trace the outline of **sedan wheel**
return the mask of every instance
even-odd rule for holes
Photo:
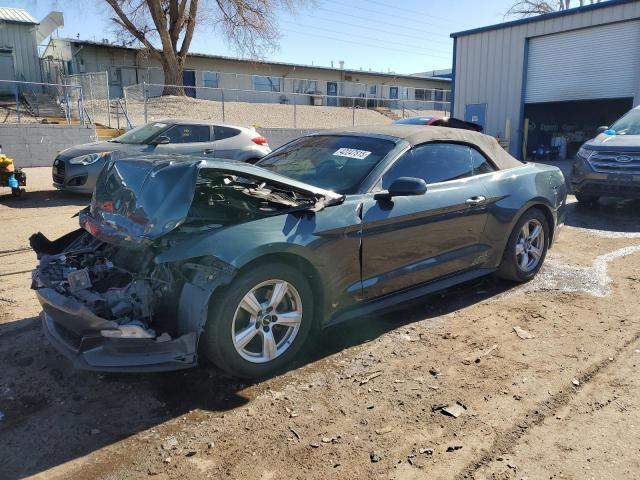
[[[301,271],[285,264],[269,263],[252,268],[240,273],[235,280],[222,291],[215,291],[206,326],[200,340],[200,345],[205,356],[219,367],[236,376],[248,378],[255,378],[268,376],[288,367],[309,336],[314,320],[314,300],[309,283]]]
[[[522,271],[529,272],[534,271],[540,262],[545,246],[545,238],[543,226],[538,220],[534,218],[526,222],[522,227],[519,234],[515,250],[517,263]]]
[[[543,264],[549,244],[549,228],[547,220],[543,212],[536,208],[532,208],[523,214],[514,227],[507,243],[497,275],[505,279],[520,282],[528,281],[535,276]]]
[[[235,312],[232,328],[233,343],[236,350],[241,357],[250,362],[261,363],[271,361],[284,353],[291,345],[295,339],[300,329],[302,318],[302,302],[299,294],[293,285],[283,280],[268,280],[256,286],[244,296]]]

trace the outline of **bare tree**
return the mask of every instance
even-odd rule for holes
[[[164,84],[179,87],[165,87],[163,94],[184,95],[182,74],[193,36],[197,26],[206,24],[219,28],[239,53],[257,57],[276,47],[279,39],[276,18],[277,12],[283,8],[293,10],[294,0],[105,0],[114,12],[112,19],[121,35],[131,37],[140,42],[150,55],[161,63],[164,74]]]
[[[549,1],[541,0],[518,0],[513,4],[505,14],[505,17],[515,16],[521,18],[559,11],[566,10],[572,7],[572,3],[571,0],[553,0]],[[601,0],[579,0],[577,6],[583,6],[586,4],[591,4],[600,3]]]

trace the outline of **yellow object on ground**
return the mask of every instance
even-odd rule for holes
[[[10,158],[3,154],[0,154],[0,172],[8,172],[10,173],[15,171],[14,161]]]

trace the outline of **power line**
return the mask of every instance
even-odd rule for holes
[[[440,27],[441,25],[421,20],[417,20],[413,18],[409,18],[405,16],[384,12],[378,10],[372,9],[367,6],[366,11],[372,13],[380,15],[384,17],[394,17],[407,22],[419,23],[423,25],[430,25]],[[354,9],[362,12],[363,7],[359,6],[349,5],[335,0],[325,0],[343,7]]]
[[[380,40],[374,37],[359,35],[358,34],[358,38],[369,40],[377,42],[383,42],[388,45],[392,45],[409,48],[422,50],[419,46],[396,42],[389,41],[385,40]],[[341,35],[349,35],[349,33],[343,32],[338,31],[317,26],[308,25],[302,24],[297,24],[297,26],[307,28],[313,29],[320,30],[331,33]],[[451,58],[450,54],[446,56],[441,55],[433,54],[431,55],[435,57],[446,58]],[[440,51],[441,54],[445,52]]]
[[[351,39],[347,40],[320,34],[311,33],[307,32],[303,32],[285,28],[284,30],[292,33],[326,39],[347,43],[360,45],[374,48],[379,49],[388,50],[412,55],[416,55],[430,57],[438,57],[431,54],[424,53],[412,52],[405,50],[377,45],[361,42],[355,41]],[[445,57],[450,60],[451,60],[451,57]],[[444,56],[439,58],[445,58]]]
[[[428,39],[415,35],[409,35],[404,33],[400,33],[389,30],[381,29],[377,27],[374,29],[378,32],[390,34],[395,36],[399,36],[422,41],[426,41],[434,43],[447,44],[445,45],[451,46],[451,42],[446,40],[436,40]],[[340,24],[348,26],[354,28],[359,28],[363,29],[372,30],[372,27],[365,25],[359,25],[352,23],[342,21],[331,18],[323,17],[312,14],[303,14],[300,16],[306,16],[318,20],[322,20]]]
[[[344,12],[338,12],[321,7],[316,7],[316,9],[328,12],[334,14],[334,16],[337,12],[340,16],[344,16],[354,18],[358,20],[373,23],[377,25],[378,22],[371,20],[362,18],[362,17],[357,15],[351,14]],[[416,28],[391,22],[385,21],[385,25],[394,26],[406,30],[410,30],[419,32],[423,34],[426,33],[424,29]]]
[[[410,9],[403,8],[403,11],[414,14],[426,16],[438,20],[452,24],[457,23],[449,19],[429,14],[422,11]],[[393,5],[382,2],[378,0],[366,0],[370,3],[376,4],[384,7],[391,8],[397,8],[398,6],[397,4]]]

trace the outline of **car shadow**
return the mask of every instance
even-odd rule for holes
[[[245,392],[248,386],[259,385],[269,379],[248,383],[231,377],[208,365],[182,371],[153,374],[106,374],[73,370],[69,361],[47,344],[38,318],[27,318],[0,326],[0,358],[4,371],[0,379],[0,462],[0,478],[11,480],[43,472],[197,409],[216,415],[246,405],[253,398]],[[358,318],[321,331],[304,356],[290,366],[292,370],[320,362],[325,358],[346,349],[369,342],[386,333],[417,321],[436,317],[474,304],[509,289],[514,285],[489,277],[457,286],[380,315]]]
[[[36,208],[40,209],[45,208],[65,206],[75,206],[82,208],[90,204],[91,199],[90,195],[77,194],[55,190],[45,190],[29,191],[27,186],[27,189],[21,197],[12,197],[10,193],[2,194],[4,189],[0,189],[0,204],[10,208],[21,209]]]
[[[640,232],[640,199],[623,200],[610,197],[604,197],[592,204],[584,204],[576,201],[567,204],[567,216],[565,221],[565,225],[580,228],[585,228],[609,232],[626,233],[633,233]]]

